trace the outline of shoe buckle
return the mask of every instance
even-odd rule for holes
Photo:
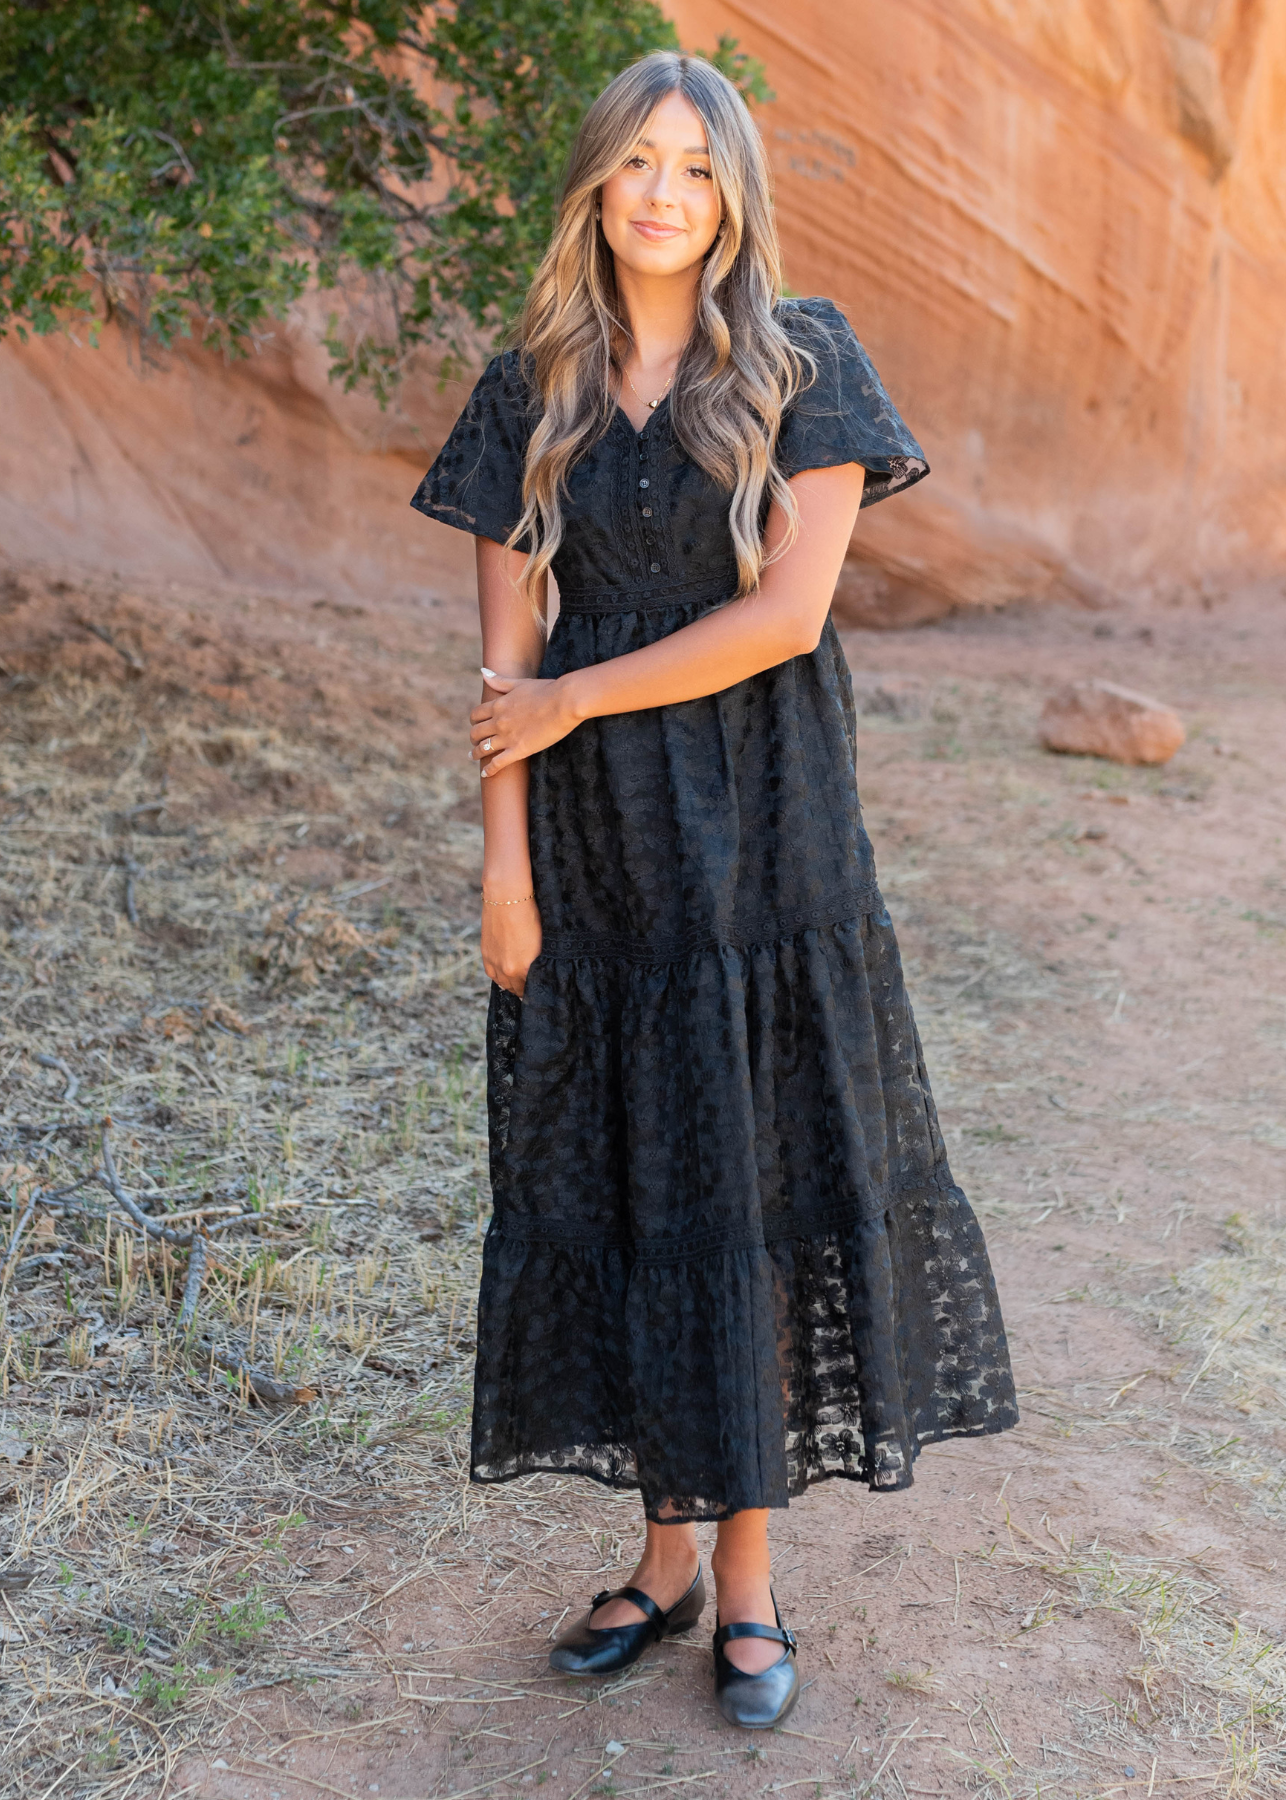
[[[782,1630],[784,1640],[790,1651],[797,1652],[797,1640],[795,1635],[791,1629],[783,1627]]]
[[[594,1595],[591,1604],[591,1611],[596,1610],[613,1597],[611,1591],[605,1590]]]

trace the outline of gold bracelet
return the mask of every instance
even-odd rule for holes
[[[497,906],[505,906],[525,903],[534,900],[534,891],[525,896],[512,900],[491,900],[483,897],[484,905]]]

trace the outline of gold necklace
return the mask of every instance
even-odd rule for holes
[[[661,393],[656,399],[648,400],[645,403],[650,410],[655,410],[666,395],[674,379],[674,374],[672,373]],[[642,396],[625,369],[622,366],[622,372],[636,397],[642,400]]]

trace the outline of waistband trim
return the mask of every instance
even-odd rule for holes
[[[577,614],[610,613],[659,609],[708,600],[729,600],[735,595],[738,574],[734,571],[698,581],[672,583],[638,588],[584,589],[560,589],[559,601],[560,611]]]

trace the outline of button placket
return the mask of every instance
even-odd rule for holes
[[[640,492],[647,492],[650,488],[649,457],[645,432],[635,432],[633,445],[636,461],[636,499],[632,510],[630,541],[636,552],[641,552],[641,558],[647,562],[650,574],[657,572],[651,565],[652,550],[639,516],[641,509],[637,497]],[[631,570],[638,571],[640,558],[639,554],[631,554]]]
[[[650,456],[645,432],[638,434],[637,441],[639,468],[638,490],[648,494],[650,502],[651,475],[650,470]],[[644,553],[648,558],[649,574],[656,575],[662,573],[662,562],[658,560],[657,547],[657,525],[648,522],[643,528]],[[651,522],[655,516],[651,503],[640,505],[639,510],[642,519]]]

